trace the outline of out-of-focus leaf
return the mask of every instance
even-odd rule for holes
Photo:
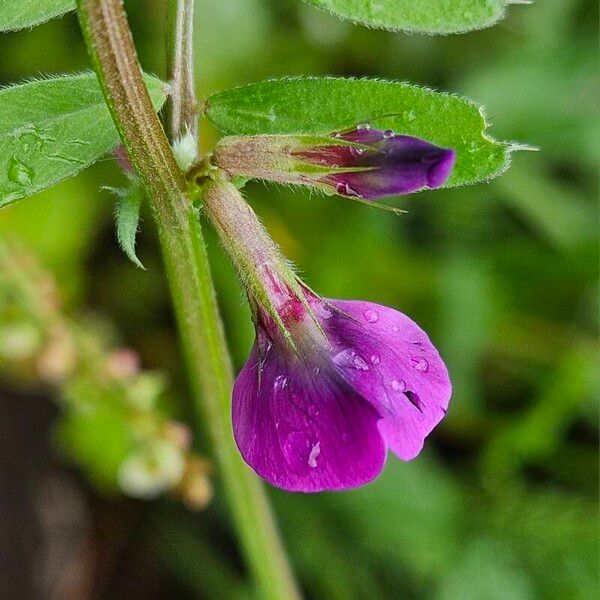
[[[420,579],[436,577],[453,557],[460,542],[464,505],[460,490],[448,476],[434,461],[422,455],[416,463],[403,463],[391,456],[383,474],[373,484],[340,496],[331,496],[332,502],[345,516],[348,524],[346,536],[352,535],[362,543],[370,555],[390,564],[407,564],[412,574]]]
[[[135,251],[136,236],[140,217],[140,209],[143,198],[143,190],[141,184],[134,180],[129,187],[125,188],[112,190],[118,197],[116,208],[116,233],[119,244],[127,257],[139,267],[144,269],[144,267],[138,258]]]
[[[75,0],[0,0],[0,31],[8,31],[21,29],[34,26],[75,9]]]
[[[470,101],[448,94],[400,82],[360,79],[301,77],[265,81],[224,91],[210,96],[207,102],[206,114],[215,125],[227,133],[248,134],[325,133],[367,122],[381,129],[391,129],[398,133],[412,135],[444,147],[453,148],[457,153],[456,165],[446,186],[464,185],[490,179],[500,174],[508,167],[511,145],[491,138],[485,132],[487,125],[479,106]]]
[[[572,189],[554,180],[549,172],[544,172],[541,168],[536,170],[520,164],[497,183],[504,194],[505,202],[513,207],[531,224],[532,228],[538,231],[558,248],[570,249],[585,243],[593,243],[597,234],[595,213],[596,207],[584,197],[576,188]]]
[[[503,0],[340,0],[306,0],[310,3],[330,11],[339,17],[372,27],[395,31],[402,30],[406,31],[439,34],[458,33],[487,27],[498,21],[504,15],[507,4],[519,2],[516,0],[511,1]]]
[[[500,135],[516,136],[541,148],[541,155],[561,163],[569,161],[595,171],[600,151],[600,123],[597,100],[600,89],[597,77],[597,50],[577,39],[558,51],[548,51],[546,44],[543,52],[524,44],[529,40],[523,35],[523,44],[482,70],[472,72],[461,86],[461,91],[480,99],[493,116]]]
[[[74,175],[94,162],[118,143],[118,136],[94,73],[86,73],[79,75],[64,76],[11,86],[0,90],[0,207],[36,193],[66,178]],[[159,110],[165,99],[162,81],[147,75],[145,79],[155,108]]]
[[[448,369],[452,373],[453,395],[449,419],[455,418],[454,405],[459,406],[457,413],[463,418],[470,413],[477,412],[481,409],[481,384],[478,376],[490,334],[490,314],[493,280],[486,271],[478,257],[469,256],[459,249],[449,254],[441,269],[440,278],[440,293],[444,300],[441,309],[441,331],[442,355],[448,354]],[[460,352],[452,352],[456,346],[460,347]]]
[[[536,490],[531,487],[525,492],[520,486],[514,489],[504,488],[489,513],[488,531],[495,531],[496,536],[511,547],[518,556],[519,561],[535,578],[538,598],[548,598],[553,600],[595,598],[598,590],[599,563],[598,537],[599,533],[597,503],[594,498],[587,500],[578,495],[551,489]]]
[[[486,598],[486,600],[525,600],[536,598],[534,590],[526,574],[520,567],[514,557],[504,545],[488,539],[477,539],[468,545],[464,554],[449,570],[447,577],[442,581],[437,597],[441,600],[454,600],[460,598]]]

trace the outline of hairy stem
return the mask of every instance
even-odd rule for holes
[[[136,171],[147,191],[157,225],[166,269],[199,422],[207,427],[236,530],[250,568],[264,597],[275,600],[296,598],[297,594],[261,483],[242,461],[232,438],[230,423],[230,402],[232,371],[210,273],[207,255],[198,218],[186,195],[185,183],[145,88],[127,20],[120,0],[77,0],[79,18],[86,43],[113,119]]]
[[[193,41],[194,15],[194,0],[169,0],[168,9],[167,38],[167,76],[171,86],[171,101],[167,107],[168,111],[167,124],[171,139],[176,139],[188,131],[197,139],[197,112],[194,80]]]

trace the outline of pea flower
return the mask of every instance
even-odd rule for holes
[[[298,135],[263,135],[227,137],[220,141],[213,154],[213,163],[231,175],[270,180],[279,182],[313,186],[331,194],[336,194],[357,199],[371,200],[387,196],[407,194],[427,188],[441,187],[449,177],[454,165],[456,154],[454,150],[440,147],[421,139],[406,135],[397,135],[393,131],[372,129],[367,125],[360,125],[353,129],[324,136]]]
[[[385,463],[388,448],[402,460],[410,460],[419,455],[426,437],[445,415],[451,394],[451,386],[445,365],[425,332],[407,316],[391,308],[361,301],[322,299],[297,278],[236,188],[230,182],[216,181],[206,186],[204,206],[238,269],[246,282],[256,328],[256,339],[252,350],[234,385],[232,411],[234,436],[243,458],[263,478],[275,486],[291,491],[314,492],[352,488],[369,482],[379,474]]]

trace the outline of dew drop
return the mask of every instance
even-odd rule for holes
[[[406,384],[404,380],[393,379],[391,382],[391,386],[394,391],[399,392],[404,392],[406,389]]]
[[[410,403],[422,413],[423,411],[423,407],[420,400],[419,396],[414,392],[410,390],[408,390],[404,392],[405,397],[407,398]]]
[[[14,183],[24,186],[28,186],[32,184],[33,178],[35,174],[33,170],[16,157],[13,156],[9,162],[7,175],[9,180]]]
[[[319,317],[326,320],[331,318],[333,315],[333,311],[326,306],[321,304],[322,305],[319,305],[316,311]]]
[[[374,323],[378,321],[379,319],[379,314],[376,310],[370,309],[368,309],[363,312],[366,321],[370,323]]]
[[[379,364],[380,362],[380,356],[377,354],[372,354],[370,358],[370,362],[375,365]]]
[[[368,365],[353,349],[346,349],[334,355],[333,362],[337,365],[343,367],[351,367],[355,369],[365,371],[369,369]]]
[[[392,329],[394,332],[398,332],[399,331],[399,327],[395,325],[392,328]]]
[[[415,120],[416,118],[416,112],[413,110],[403,111],[403,117],[405,121],[411,122]]]
[[[280,392],[284,390],[285,390],[288,385],[288,378],[284,375],[278,375],[275,379],[273,385],[274,392]]]
[[[40,150],[43,144],[43,141],[39,135],[36,130],[27,130],[19,135],[20,150],[23,154],[27,156],[33,151]]]
[[[308,461],[314,445],[310,443],[306,435],[299,431],[292,431],[286,435],[281,447],[283,455],[290,468],[294,471],[300,473],[307,473],[309,469]]]
[[[340,182],[336,184],[336,191],[338,194],[352,197],[356,197],[360,198],[362,197],[359,193],[352,189],[348,183]]]
[[[346,184],[341,182],[336,184],[336,190],[338,194],[345,194],[346,188]]]
[[[429,368],[429,363],[425,358],[421,357],[416,357],[412,356],[410,360],[411,366],[416,370],[420,372],[426,372]]]
[[[390,138],[394,137],[394,131],[390,129],[388,129],[383,132],[383,138],[389,139]]]
[[[321,451],[320,446],[320,442],[318,442],[314,445],[313,445],[310,451],[308,459],[308,465],[312,468],[317,468],[317,459]]]
[[[371,125],[367,123],[360,123],[362,124],[358,124],[356,128],[359,131],[368,131],[371,129]]]

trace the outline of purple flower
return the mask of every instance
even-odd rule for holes
[[[214,164],[230,174],[312,186],[330,193],[360,199],[371,200],[387,196],[408,194],[427,188],[436,188],[442,186],[451,174],[456,158],[455,150],[440,147],[415,137],[394,134],[391,130],[382,131],[363,125],[345,132],[337,132],[327,136],[291,135],[261,135],[224,138],[216,147],[213,158]]]
[[[300,281],[233,184],[221,178],[212,180],[204,189],[203,207],[244,281],[254,316],[257,334],[254,346],[234,385],[232,413],[234,436],[244,459],[259,475],[277,487],[293,491],[313,492],[351,488],[367,483],[378,475],[384,465],[388,447],[402,460],[411,460],[419,454],[425,438],[445,415],[451,393],[451,386],[445,365],[426,334],[405,315],[390,308],[367,302],[321,299]]]
[[[256,315],[257,338],[249,359],[236,380],[233,395],[233,424],[235,439],[246,462],[262,477],[275,486],[291,491],[312,492],[346,489],[362,485],[374,479],[384,467],[388,447],[402,460],[411,460],[421,452],[425,438],[445,415],[451,393],[451,386],[445,365],[426,334],[409,318],[396,310],[368,302],[321,299],[300,284],[300,296],[270,273],[269,296],[276,299],[277,311],[293,342],[292,348],[268,313],[259,308]]]

